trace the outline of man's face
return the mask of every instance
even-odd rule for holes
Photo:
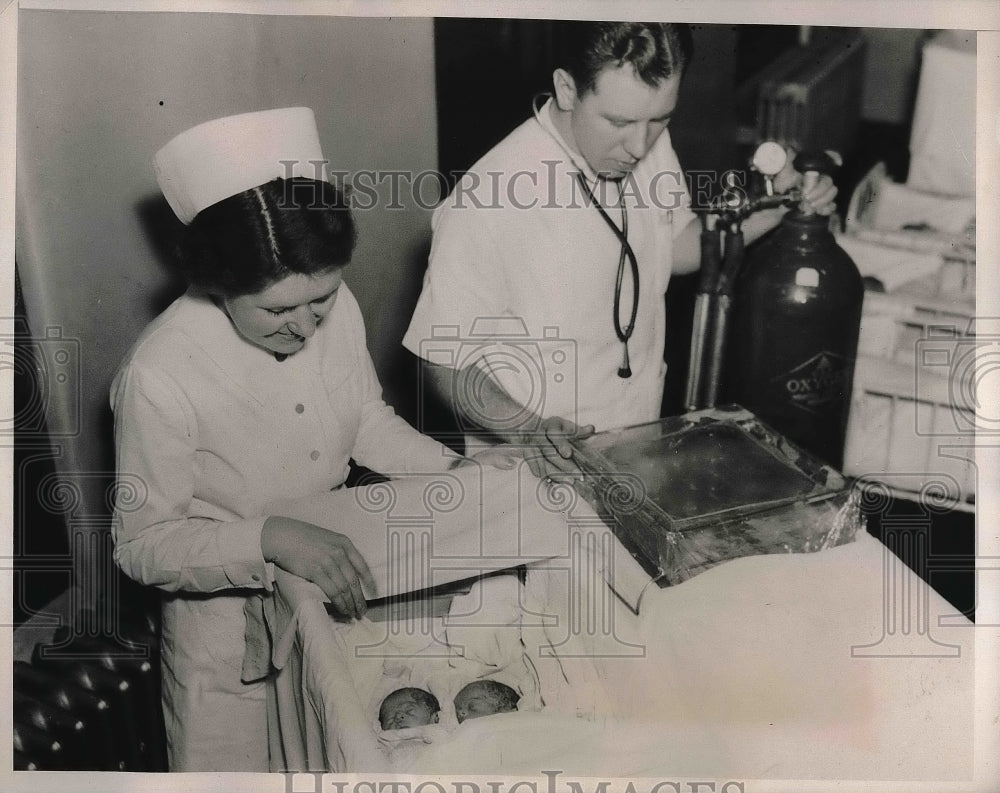
[[[593,89],[580,96],[571,77],[562,70],[557,70],[555,82],[557,100],[560,110],[570,110],[569,129],[571,139],[566,141],[581,154],[596,174],[604,178],[619,179],[629,174],[649,151],[668,124],[677,102],[681,75],[675,74],[652,87],[638,77],[630,64],[605,67],[598,75]]]

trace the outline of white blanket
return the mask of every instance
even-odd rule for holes
[[[525,655],[537,664],[540,691],[572,694],[584,701],[551,699],[543,710],[484,717],[438,733],[392,766],[372,731],[370,705],[349,681],[350,658],[357,652],[331,624],[321,605],[314,600],[298,603],[293,646],[277,685],[285,706],[278,730],[288,768],[336,771],[405,770],[416,773],[540,773],[558,768],[569,774],[726,778],[932,779],[957,780],[972,772],[974,647],[972,626],[873,538],[862,534],[854,543],[810,554],[755,556],[729,561],[675,587],[648,590],[638,617],[617,598],[606,599],[588,586],[564,588],[559,569],[526,583],[546,591],[541,629],[550,645],[528,637]],[[598,581],[594,571],[582,580]]]
[[[450,745],[453,735],[468,733],[457,721],[452,701],[459,690],[472,680],[488,678],[510,685],[519,695],[518,711],[525,713],[544,711],[551,717],[573,721],[607,719],[611,710],[594,668],[587,659],[570,657],[564,663],[554,651],[550,630],[559,627],[559,606],[545,600],[555,589],[548,583],[551,571],[532,571],[524,585],[513,575],[487,579],[474,586],[467,596],[455,598],[449,617],[375,623],[366,619],[349,624],[334,623],[299,580],[280,571],[276,572],[277,624],[285,625],[279,647],[275,718],[278,728],[272,736],[272,756],[276,770],[411,771],[421,767],[423,755],[441,756],[440,745]],[[431,691],[441,704],[440,723],[397,731],[382,731],[377,719],[380,702],[395,689],[412,686]]]

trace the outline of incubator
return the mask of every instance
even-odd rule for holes
[[[841,475],[774,431],[745,409],[726,406],[598,434],[576,444],[574,459],[585,475],[575,486],[660,587],[679,583],[725,560],[756,554],[812,552],[851,541],[861,524],[859,500]]]

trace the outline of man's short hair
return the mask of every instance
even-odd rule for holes
[[[692,57],[693,45],[689,25],[671,23],[559,21],[554,24],[556,67],[565,69],[574,79],[578,96],[594,89],[598,74],[607,66],[619,67],[628,64],[632,65],[638,77],[653,87],[673,75],[682,73]]]

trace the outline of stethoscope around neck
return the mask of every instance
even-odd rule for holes
[[[587,195],[590,201],[620,243],[620,250],[617,271],[613,309],[613,319],[616,335],[623,345],[623,361],[617,372],[618,376],[623,379],[631,377],[632,373],[629,356],[628,343],[634,331],[638,311],[640,282],[638,263],[635,253],[628,239],[628,219],[622,183],[618,185],[619,189],[618,202],[621,212],[621,227],[617,225],[597,199],[594,192],[599,176],[595,180],[594,188],[591,187],[582,169],[578,169],[575,174],[578,183]],[[633,284],[631,313],[627,324],[622,324],[620,307],[622,286],[624,281],[626,259],[628,260]],[[540,109],[536,97],[532,102],[535,118],[564,151],[575,165],[576,157],[567,148],[561,139],[552,133],[540,117]]]

